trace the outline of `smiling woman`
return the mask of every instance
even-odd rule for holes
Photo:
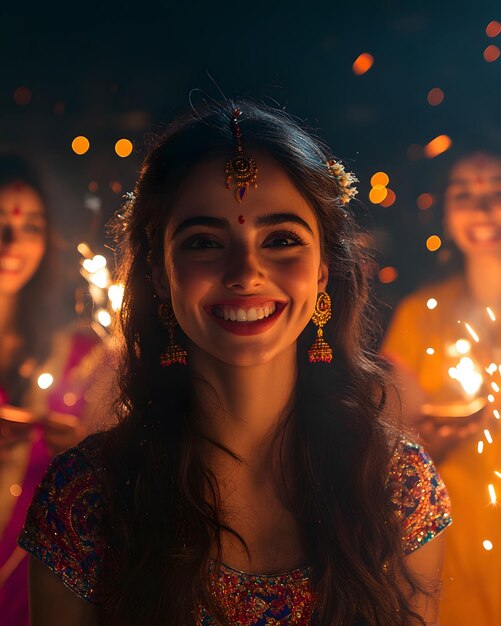
[[[393,362],[402,380],[403,398],[408,408],[408,421],[413,423],[421,434],[428,450],[437,464],[450,492],[455,521],[448,538],[444,561],[442,618],[443,624],[488,626],[501,622],[501,573],[498,560],[484,548],[485,539],[494,546],[501,546],[501,510],[491,504],[488,488],[494,481],[501,450],[500,431],[495,417],[501,407],[498,396],[491,395],[501,382],[496,365],[488,377],[486,368],[501,361],[501,157],[493,152],[471,151],[456,158],[447,176],[444,197],[444,231],[454,254],[461,259],[462,269],[446,280],[423,288],[408,296],[397,308],[382,349]],[[468,323],[481,340],[477,343],[458,320]],[[477,452],[477,442],[485,437],[489,445],[480,456]],[[460,371],[462,365],[469,375],[452,377],[451,372]],[[433,297],[435,307],[426,306]]]
[[[56,249],[54,232],[50,220],[48,203],[41,183],[32,166],[22,158],[10,153],[1,153],[0,158],[0,614],[2,623],[12,626],[28,626],[27,570],[27,555],[17,546],[17,539],[36,486],[46,470],[53,454],[75,444],[83,435],[77,418],[83,414],[85,383],[78,373],[80,364],[97,342],[94,333],[82,329],[63,327],[63,318],[58,315],[61,305],[56,286],[58,274],[55,258]],[[71,401],[64,403],[65,394],[69,394]]]
[[[146,157],[134,193],[116,220],[124,291],[122,327],[125,342],[118,425],[58,457],[42,482],[30,510],[19,544],[32,554],[32,626],[92,624],[182,626],[291,624],[301,626],[410,625],[434,623],[437,613],[442,531],[450,522],[447,493],[431,462],[419,446],[402,438],[395,419],[391,389],[378,357],[369,350],[370,319],[364,253],[348,202],[354,194],[353,179],[326,149],[282,111],[247,102],[213,104],[175,120]]]

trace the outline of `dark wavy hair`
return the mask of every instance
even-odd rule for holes
[[[400,540],[401,533],[386,486],[389,464],[399,435],[384,405],[388,381],[380,360],[369,348],[374,327],[370,310],[365,254],[353,216],[340,202],[340,187],[325,166],[330,151],[283,111],[248,101],[209,104],[174,121],[152,147],[143,164],[133,196],[116,220],[121,244],[120,266],[125,289],[121,320],[125,351],[122,369],[119,424],[105,436],[105,454],[109,464],[111,512],[109,533],[110,547],[103,587],[103,622],[110,626],[193,625],[197,602],[205,603],[222,624],[226,624],[208,589],[207,572],[211,548],[220,547],[222,531],[230,531],[221,520],[217,480],[205,466],[198,450],[201,436],[196,427],[190,367],[160,368],[159,358],[169,338],[157,315],[158,303],[151,279],[152,267],[163,263],[163,232],[179,186],[196,164],[214,155],[231,156],[235,146],[230,121],[234,108],[243,110],[240,125],[248,149],[267,153],[281,165],[315,212],[321,233],[323,255],[329,266],[329,290],[336,313],[324,332],[336,355],[330,365],[311,366],[306,351],[316,337],[312,324],[298,338],[298,374],[294,408],[288,420],[295,424],[291,449],[294,476],[285,477],[286,486],[295,485],[289,505],[301,529],[319,597],[317,618],[322,626],[370,625],[399,626],[420,618],[411,610],[409,597],[418,589],[405,563]]]
[[[33,164],[20,155],[3,151],[0,155],[0,188],[5,188],[16,182],[21,182],[32,189],[39,197],[44,208],[46,224],[45,252],[35,273],[19,293],[16,305],[15,322],[15,332],[21,339],[21,344],[7,371],[2,376],[1,385],[5,387],[10,403],[19,405],[31,379],[19,375],[19,368],[28,359],[33,359],[36,365],[43,363],[49,354],[54,332],[58,325],[58,317],[56,313],[56,305],[58,289],[57,276],[58,259],[57,239],[51,223],[46,192],[40,177]]]

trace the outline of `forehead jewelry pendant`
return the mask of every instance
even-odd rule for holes
[[[230,190],[232,180],[236,186],[235,192],[236,198],[239,203],[243,201],[246,191],[251,185],[257,189],[257,181],[258,170],[257,165],[254,159],[244,156],[243,152],[241,130],[238,123],[238,119],[241,114],[240,108],[233,111],[231,123],[236,143],[236,156],[232,159],[227,159],[226,164],[226,187]]]

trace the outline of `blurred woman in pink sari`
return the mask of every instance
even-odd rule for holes
[[[50,223],[47,204],[43,190],[32,167],[17,155],[2,154],[0,160],[0,624],[12,626],[28,626],[27,573],[26,554],[16,546],[17,537],[24,521],[26,510],[35,489],[54,454],[77,442],[86,433],[77,416],[82,416],[86,403],[83,396],[90,384],[90,365],[99,343],[96,335],[84,327],[62,325],[61,307],[56,288],[55,239]]]

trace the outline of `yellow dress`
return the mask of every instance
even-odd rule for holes
[[[425,400],[431,414],[446,415],[446,407],[454,404],[467,416],[468,407],[480,402],[491,415],[499,406],[499,396],[490,385],[493,380],[499,382],[499,376],[493,379],[484,369],[492,362],[501,363],[501,324],[492,321],[486,310],[470,303],[464,281],[460,276],[437,285],[425,288],[405,298],[396,311],[381,349],[388,358],[414,374],[426,396]],[[496,418],[491,416],[488,424],[493,436],[492,445],[485,440],[483,454],[477,452],[477,438],[469,438],[455,449],[437,466],[451,497],[453,524],[447,532],[440,621],[445,626],[501,626],[501,509],[490,503],[488,485],[493,484],[501,498],[501,480],[493,472],[501,470],[501,429],[497,429]],[[466,320],[481,339],[477,344],[464,325]],[[438,303],[435,308],[429,308],[427,302],[434,298]],[[486,540],[492,543],[492,550],[486,550],[483,545]],[[461,377],[461,359],[465,359],[462,369],[464,385],[457,379]],[[484,380],[480,386],[479,373]]]

